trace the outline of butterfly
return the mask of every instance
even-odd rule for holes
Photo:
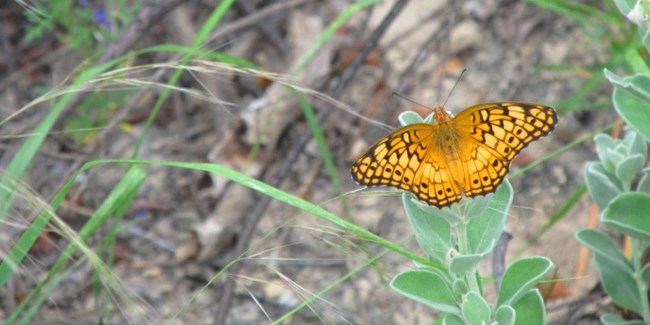
[[[435,124],[421,123],[406,125],[380,139],[357,158],[351,168],[351,175],[357,183],[367,186],[388,186],[411,192],[420,200],[439,208],[448,207],[466,197],[473,197],[494,192],[503,181],[509,169],[511,163],[518,153],[530,143],[550,133],[557,123],[557,114],[553,108],[540,104],[525,102],[497,102],[480,104],[468,107],[452,118],[440,107],[434,108]]]

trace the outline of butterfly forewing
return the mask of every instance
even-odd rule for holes
[[[351,169],[351,173],[354,180],[363,185],[370,186],[391,186],[412,192],[421,200],[435,206],[443,206],[448,205],[461,199],[461,192],[451,176],[444,160],[434,158],[439,154],[431,142],[436,136],[437,129],[433,124],[408,124],[378,141],[357,158]]]
[[[464,157],[466,168],[463,188],[467,196],[480,195],[493,192],[503,180],[509,169],[510,162],[531,142],[551,132],[554,128],[557,121],[556,112],[550,107],[533,103],[517,102],[503,102],[501,103],[490,103],[473,106],[466,109],[453,118],[452,123],[461,137],[459,150]]]
[[[403,127],[381,139],[358,157],[351,169],[352,176],[358,183],[368,186],[390,186],[409,191],[428,204],[441,208],[461,200],[463,192],[468,197],[486,194],[495,191],[507,174],[510,162],[529,143],[551,132],[557,122],[557,115],[551,107],[532,103],[516,102],[504,102],[483,104],[472,106],[459,113],[456,117],[449,119],[442,109],[436,109],[438,124],[414,124]]]

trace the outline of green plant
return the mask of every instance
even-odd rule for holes
[[[65,43],[85,58],[100,53],[104,47],[101,45],[112,39],[114,35],[119,35],[120,26],[131,21],[134,15],[139,10],[139,1],[134,2],[123,0],[108,1],[103,7],[92,8],[88,0],[63,0],[59,1],[46,1],[37,6],[25,11],[27,19],[33,24],[29,27],[25,40],[30,41],[40,37],[47,31],[54,33],[59,40]]]
[[[415,231],[415,235],[419,245],[426,254],[429,260],[439,265],[439,268],[419,265],[414,269],[402,272],[392,280],[391,285],[399,293],[445,314],[443,318],[443,324],[484,324],[496,322],[500,324],[545,324],[545,309],[542,297],[536,286],[552,268],[552,262],[544,257],[528,257],[517,260],[508,267],[501,280],[496,304],[491,304],[485,300],[483,293],[483,280],[477,269],[477,264],[491,254],[503,230],[513,196],[512,186],[506,180],[493,195],[475,198],[453,206],[449,209],[440,209],[427,206],[414,199],[410,193],[403,193],[403,202],[406,213]],[[403,125],[423,121],[414,112],[405,112],[399,117]]]
[[[105,45],[121,32],[121,27],[131,21],[139,8],[139,2],[120,0],[109,1],[102,7],[92,6],[89,0],[64,0],[60,1],[47,1],[24,12],[31,23],[26,34],[26,41],[31,41],[42,36],[46,31],[54,34],[56,38],[73,50],[84,59],[96,56],[104,51]],[[111,116],[111,111],[123,104],[129,96],[122,91],[96,92],[86,98],[79,106],[79,110],[65,120],[65,131],[74,131],[91,129],[103,126]],[[77,132],[71,132],[71,138],[78,143],[83,142],[95,133]]]
[[[650,168],[641,169],[647,160],[647,143],[635,130],[627,130],[625,138],[619,141],[603,134],[596,136],[595,140],[600,161],[587,163],[585,174],[588,189],[592,198],[602,211],[600,220],[608,229],[630,236],[632,256],[630,260],[613,240],[601,230],[585,229],[578,232],[576,236],[578,240],[589,248],[593,255],[604,289],[616,304],[642,315],[644,320],[650,320],[650,306],[647,293],[650,276],[650,263],[643,263],[642,254],[650,245],[650,196],[647,192],[650,184]],[[622,321],[614,315],[604,315],[602,321],[608,325]],[[636,186],[632,185],[641,170],[644,174]]]
[[[606,324],[644,324],[650,321],[650,302],[648,298],[650,275],[650,263],[644,263],[643,254],[650,246],[650,167],[643,168],[647,161],[647,147],[650,140],[650,71],[643,57],[650,47],[650,25],[648,21],[649,12],[646,1],[614,1],[620,11],[637,25],[644,46],[627,58],[629,65],[637,74],[630,76],[620,77],[605,68],[604,74],[614,87],[612,98],[613,104],[617,112],[625,121],[628,127],[624,138],[619,140],[603,134],[597,135],[594,139],[600,161],[587,163],[585,170],[585,176],[588,189],[592,198],[602,211],[600,219],[605,226],[613,231],[629,236],[631,252],[629,259],[618,244],[602,231],[591,229],[580,230],[576,235],[577,239],[589,248],[593,254],[603,287],[614,303],[637,313],[642,317],[643,321],[632,321],[624,322],[618,315],[606,314],[602,316],[601,321]]]

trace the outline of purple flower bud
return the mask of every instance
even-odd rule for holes
[[[94,17],[95,21],[99,26],[103,27],[108,30],[112,29],[111,28],[111,24],[107,17],[106,11],[102,8],[101,8],[94,11]]]

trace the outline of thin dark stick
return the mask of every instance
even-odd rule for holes
[[[505,271],[505,257],[509,241],[512,239],[512,235],[508,231],[503,231],[497,243],[493,252],[492,261],[492,266],[493,272],[495,279],[495,284],[497,292],[498,292],[500,285],[501,278],[502,278]]]
[[[336,99],[340,98],[344,90],[353,77],[361,66],[365,58],[370,51],[375,48],[379,40],[384,34],[387,29],[408,2],[408,0],[401,0],[396,2],[382,22],[373,33],[350,65],[344,72],[332,92],[332,97]],[[245,213],[245,228],[241,231],[239,240],[235,249],[234,256],[239,256],[248,248],[254,231],[260,219],[272,199],[268,196],[262,196],[252,208]],[[306,145],[312,137],[311,132],[306,132],[290,150],[287,155],[283,163],[278,169],[276,173],[267,183],[274,187],[280,187],[282,182],[304,149]],[[215,324],[220,325],[225,323],[228,313],[236,283],[232,277],[229,277],[222,291],[223,293],[215,320]],[[333,110],[327,103],[317,114],[317,120],[322,126]],[[230,273],[236,273],[239,269],[239,262],[231,268]]]

